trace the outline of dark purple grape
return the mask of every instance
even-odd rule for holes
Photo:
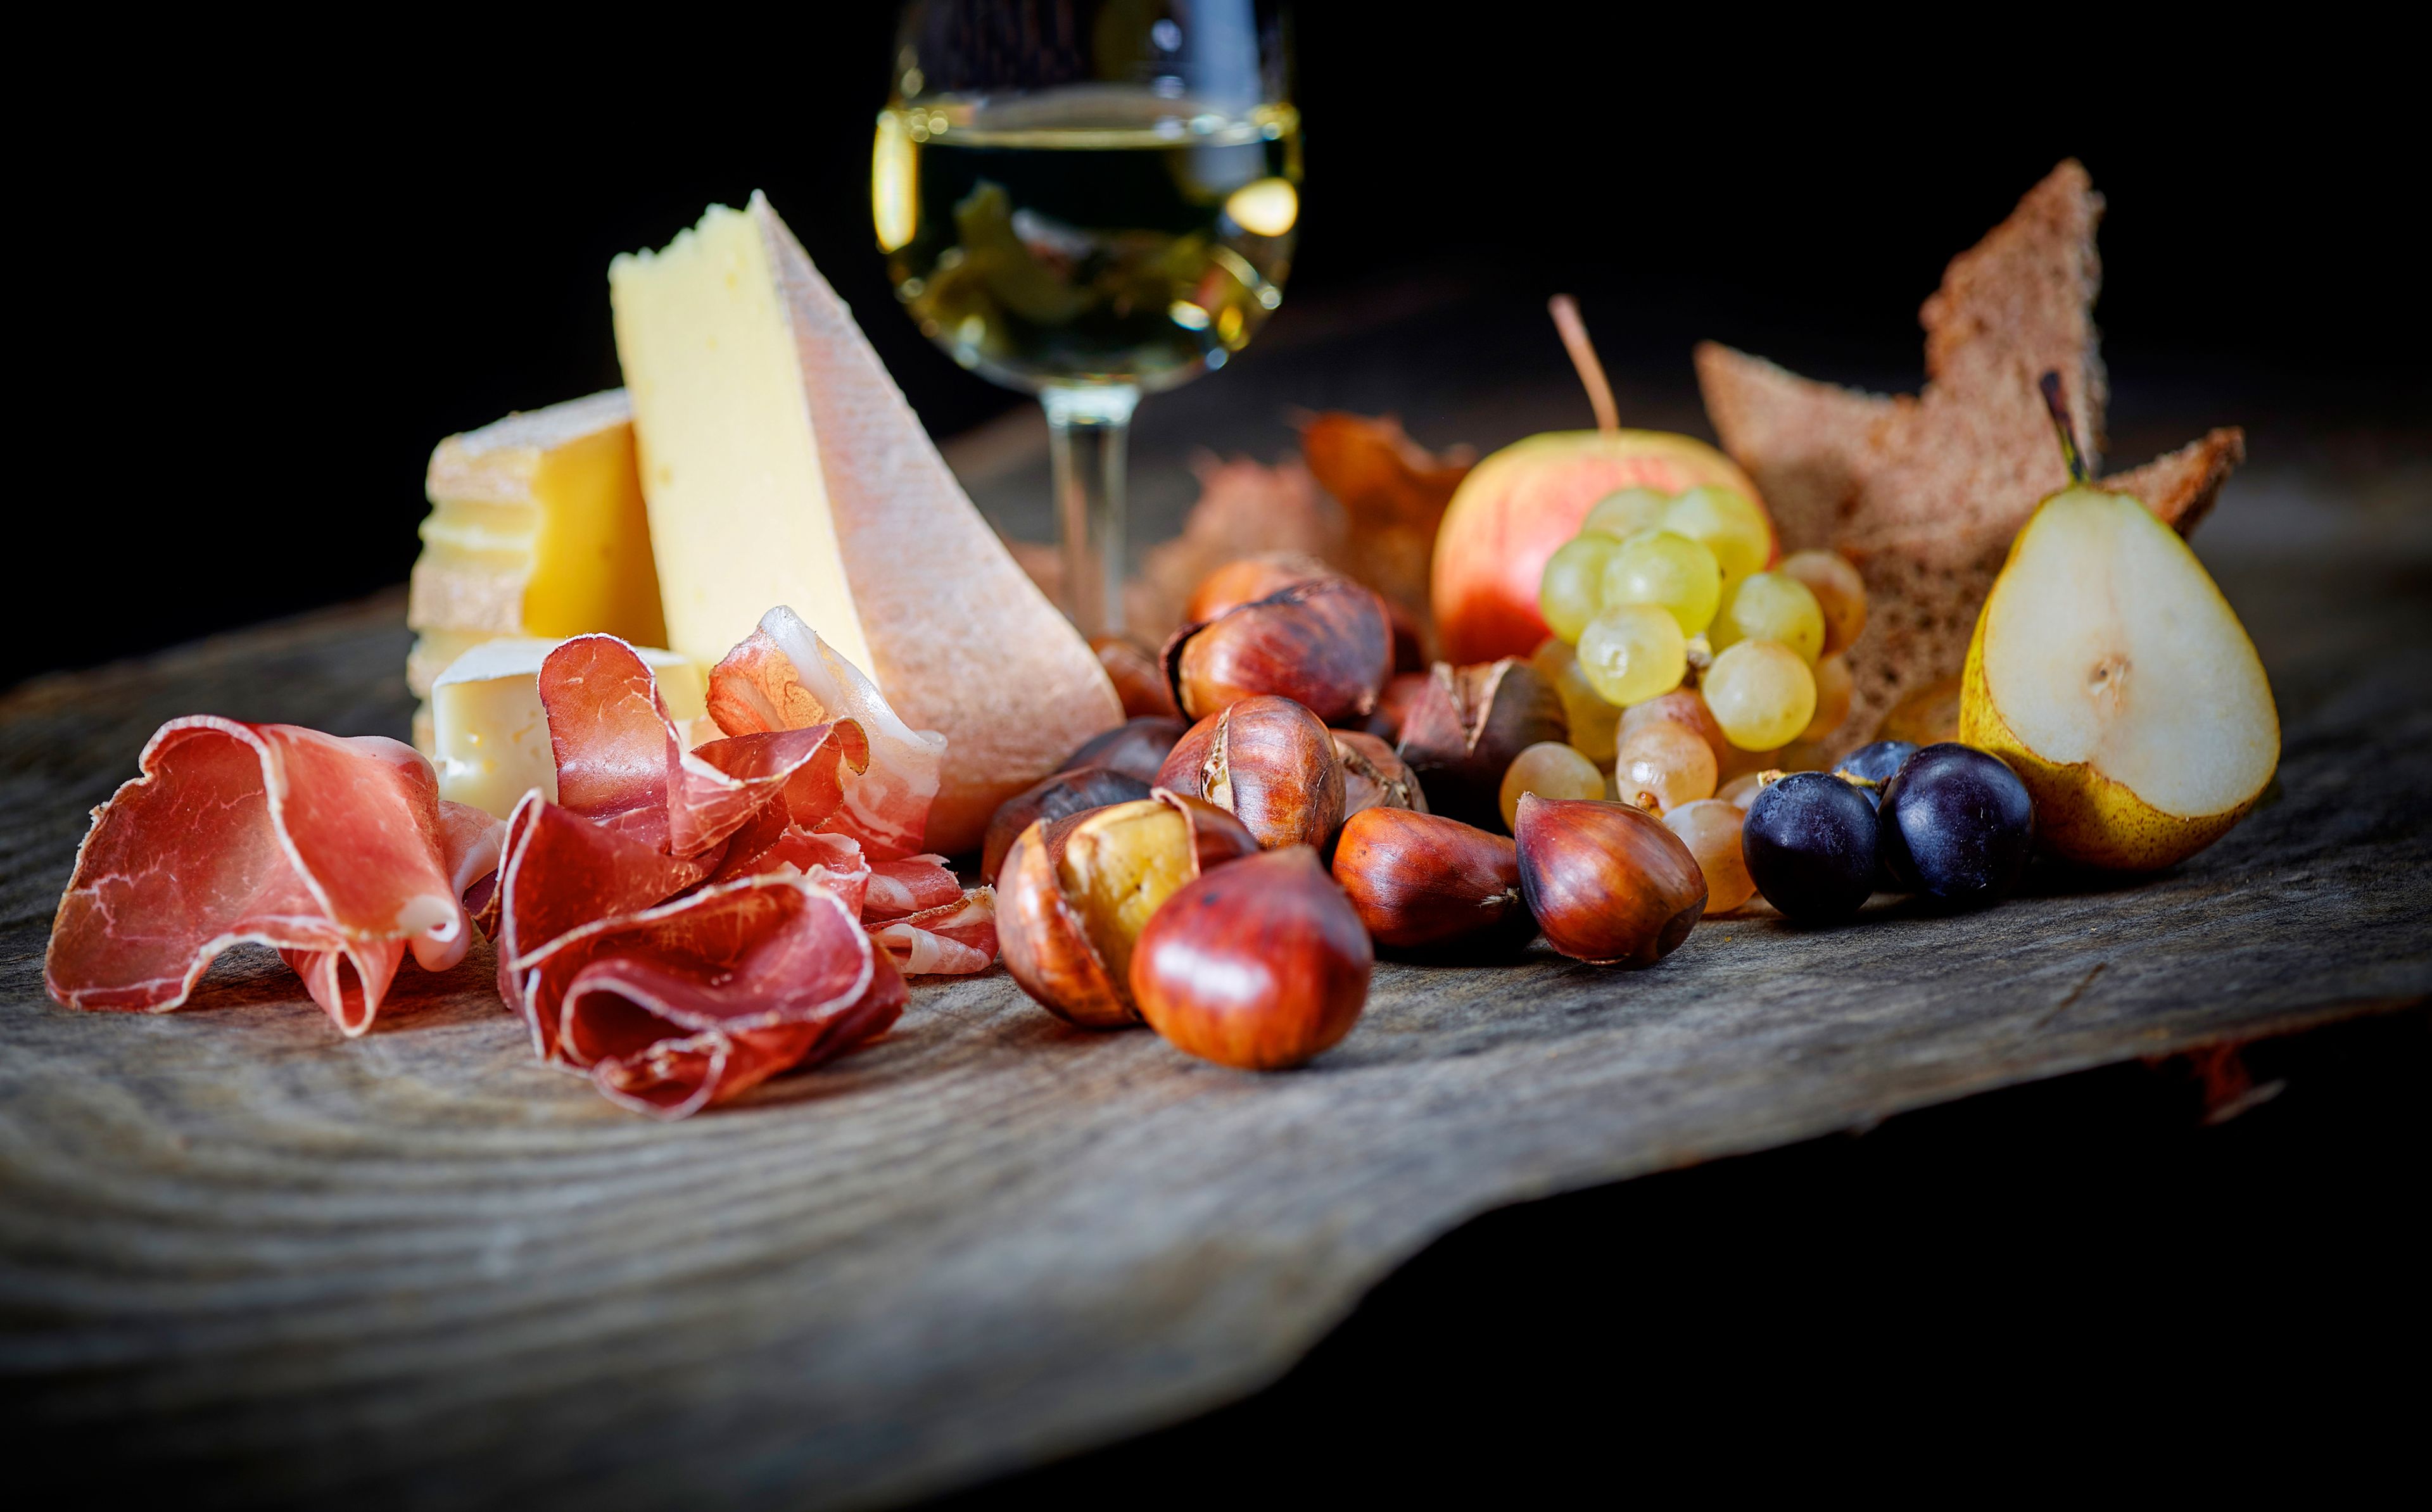
[[[1915,743],[1892,740],[1875,742],[1852,751],[1833,768],[1834,775],[1855,779],[1874,785],[1859,787],[1871,805],[1880,806],[1881,789],[1919,748]]]
[[[1884,866],[1900,885],[1957,905],[1987,904],[2007,894],[2019,880],[2034,844],[2033,799],[2017,775],[1999,758],[1971,747],[1947,742],[1925,748],[1907,761],[1883,792],[1880,815]]]
[[[1859,788],[1829,773],[1799,771],[1765,787],[1750,805],[1742,831],[1744,859],[1754,882],[1766,900],[1791,919],[1826,923],[1851,916],[1873,892],[1877,869],[1878,829],[1875,811]]]

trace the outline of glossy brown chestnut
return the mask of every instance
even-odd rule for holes
[[[1069,771],[1088,767],[1102,767],[1140,779],[1142,782],[1153,782],[1173,747],[1189,729],[1189,721],[1164,716],[1137,716],[1085,742],[1069,756],[1058,771]]]
[[[1567,725],[1561,700],[1551,684],[1527,661],[1510,659],[1457,668],[1436,663],[1403,720],[1398,751],[1427,789],[1433,810],[1496,832],[1504,831],[1499,801],[1500,783],[1512,759],[1530,745],[1565,739]]]
[[[997,896],[999,952],[1022,990],[1057,1016],[1084,1028],[1118,1028],[1140,1021],[1129,987],[1129,962],[1141,927],[1175,891],[1208,869],[1257,853],[1256,842],[1231,815],[1197,800],[1161,790],[1153,798],[1031,825],[1012,845],[999,878]]]
[[[1427,812],[1427,802],[1420,784],[1389,743],[1361,731],[1339,730],[1332,732],[1338,758],[1343,770],[1345,789],[1344,818],[1377,806]]]
[[[1193,1055],[1242,1069],[1280,1069],[1302,1064],[1339,1042],[1351,1030],[1364,1005],[1374,964],[1374,948],[1354,909],[1308,848],[1296,846],[1242,860],[1204,875],[1173,895],[1141,930],[1131,961],[1131,988],[1140,1014],[1165,1039]]]
[[[1149,781],[1105,767],[1093,766],[1056,772],[1001,804],[984,834],[981,875],[991,880],[997,877],[1015,840],[1034,823],[1044,820],[1050,823],[1085,811],[1148,798],[1152,784]]]
[[[1598,800],[1545,799],[1531,794],[1519,799],[1516,829],[1521,884],[1525,900],[1549,943],[1565,955],[1596,965],[1649,966],[1682,943],[1704,911],[1708,891],[1703,872],[1684,842],[1654,815],[1638,808]]]
[[[1123,636],[1092,636],[1090,645],[1114,687],[1127,717],[1178,715],[1171,689],[1157,654]]]
[[[1296,845],[1323,846],[1339,827],[1344,808],[1345,781],[1331,732],[1307,708],[1283,697],[1260,696],[1243,699],[1198,722],[1177,742],[1157,777],[1157,785],[1204,799],[1236,815],[1265,848]]]
[[[1197,585],[1184,608],[1185,623],[1205,623],[1241,604],[1257,601],[1300,582],[1341,576],[1323,561],[1300,552],[1270,551],[1238,559],[1210,571]]]
[[[1443,816],[1410,810],[1371,808],[1345,821],[1330,869],[1376,944],[1408,951],[1508,951],[1525,945],[1536,932],[1522,897],[1517,845],[1512,840]]]
[[[1408,711],[1429,684],[1429,676],[1425,671],[1395,673],[1379,695],[1377,705],[1364,723],[1364,731],[1391,743],[1398,742]]]
[[[1341,577],[1328,577],[1292,584],[1264,598],[1231,608],[1212,620],[1185,627],[1167,642],[1162,660],[1180,709],[1191,717],[1203,718],[1244,697],[1266,694],[1288,697],[1306,706],[1324,722],[1356,722],[1369,714],[1391,671],[1392,639],[1382,602],[1373,591]]]

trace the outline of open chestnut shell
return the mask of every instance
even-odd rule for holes
[[[1168,641],[1163,653],[1164,667],[1180,710],[1192,718],[1203,718],[1246,697],[1266,695],[1287,697],[1309,708],[1323,723],[1354,722],[1368,715],[1392,671],[1393,643],[1383,602],[1372,590],[1346,579],[1329,576],[1292,584],[1263,598],[1234,606],[1209,621],[1188,625]]]
[[[1056,772],[1002,803],[989,822],[983,843],[982,876],[995,880],[1014,841],[1035,822],[1058,820],[1084,811],[1148,798],[1152,783],[1142,778],[1095,764]]]
[[[1390,679],[1379,696],[1377,703],[1363,724],[1364,731],[1389,742],[1398,742],[1405,718],[1416,699],[1428,686],[1430,680],[1426,671],[1416,672],[1398,672]]]
[[[1568,723],[1555,688],[1526,660],[1508,659],[1456,668],[1444,663],[1434,664],[1425,687],[1417,691],[1401,724],[1399,753],[1426,788],[1434,811],[1494,831],[1503,831],[1499,794],[1504,773],[1520,751],[1534,744],[1565,740]]]
[[[1343,771],[1345,790],[1344,818],[1372,808],[1382,807],[1427,812],[1427,798],[1414,776],[1389,744],[1375,736],[1357,731],[1337,730],[1332,732],[1336,752]]]
[[[1299,844],[1323,847],[1340,825],[1345,803],[1345,780],[1332,732],[1306,708],[1285,697],[1259,696],[1242,699],[1199,721],[1177,742],[1157,776],[1157,785],[1198,798],[1234,815],[1266,849]]]
[[[1526,945],[1537,931],[1522,895],[1518,848],[1512,840],[1449,818],[1419,811],[1376,807],[1352,815],[1342,829],[1330,870],[1374,941],[1380,947],[1414,952],[1508,952]]]
[[[1590,799],[1545,799],[1529,793],[1519,799],[1515,828],[1522,895],[1548,942],[1562,953],[1591,964],[1647,966],[1683,942],[1703,913],[1709,892],[1702,870],[1685,843],[1656,816],[1632,806]]]
[[[1131,961],[1131,988],[1141,1015],[1169,1043],[1202,1058],[1245,1069],[1279,1069],[1302,1064],[1337,1043],[1352,1029],[1364,1006],[1374,965],[1374,948],[1353,907],[1307,847],[1293,846],[1223,865],[1176,891],[1140,932]]]
[[[1000,955],[1022,990],[1057,1016],[1083,1028],[1120,1028],[1140,1021],[1129,985],[1128,967],[1141,928],[1174,893],[1209,869],[1258,853],[1256,842],[1232,816],[1199,800],[1160,790],[1150,798],[1031,825],[1011,846],[996,886]]]
[[[1091,738],[1074,750],[1057,770],[1068,771],[1088,767],[1103,767],[1152,783],[1172,748],[1189,729],[1189,721],[1168,716],[1138,716]]]

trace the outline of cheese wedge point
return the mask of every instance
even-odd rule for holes
[[[866,672],[910,727],[944,733],[949,745],[925,844],[945,854],[974,848],[998,803],[1056,767],[1075,746],[1123,718],[1118,698],[1088,645],[1022,571],[961,489],[852,316],[762,194],[742,210],[717,206],[664,250],[619,256],[609,268],[617,349],[633,401],[641,477],[670,648],[706,665],[717,662],[775,605],[789,605],[836,650]]]
[[[557,798],[555,760],[536,680],[543,661],[562,641],[555,639],[512,637],[490,640],[464,653],[435,678],[431,696],[432,754],[441,796],[505,818],[527,791],[537,788],[551,801]],[[656,675],[661,697],[680,728],[703,716],[706,682],[699,665],[666,649],[636,648]]]

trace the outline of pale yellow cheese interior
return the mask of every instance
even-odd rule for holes
[[[408,661],[409,685],[426,698],[439,672],[477,645],[503,637],[558,638],[600,630],[640,645],[660,645],[666,637],[635,458],[629,397],[620,389],[507,418],[440,443],[431,460],[425,488],[433,508],[420,528],[423,548],[414,569],[407,621],[418,635]],[[416,719],[415,743],[430,753],[435,734],[427,704]]]
[[[541,664],[560,640],[514,637],[491,640],[464,653],[436,677],[431,694],[432,755],[442,797],[505,817],[526,792],[536,788],[552,800],[558,796],[553,753],[536,681]],[[706,688],[701,668],[687,658],[658,648],[637,648],[656,676],[661,696],[680,728],[702,717]]]
[[[788,605],[853,665],[870,673],[873,662],[840,554],[800,360],[768,245],[752,216],[719,205],[663,250],[620,256],[610,264],[610,282],[619,356],[641,425],[640,459],[669,647],[710,665],[751,633],[768,608]]]

